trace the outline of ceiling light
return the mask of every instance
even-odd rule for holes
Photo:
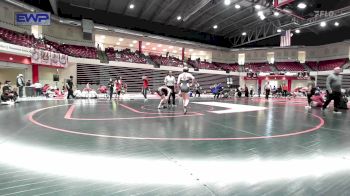
[[[245,36],[248,34],[245,32],[243,32],[242,35]]]
[[[130,9],[134,9],[135,5],[134,4],[130,4],[129,7]]]
[[[103,35],[102,34],[101,39],[105,39],[105,35]]]
[[[339,26],[339,22],[335,22],[334,24],[337,28]]]
[[[170,49],[171,49],[174,47],[172,46],[167,47]]]
[[[166,50],[168,49],[163,49],[164,52],[168,51]]]
[[[137,40],[133,40],[133,43],[136,44],[137,42]]]
[[[194,51],[192,50],[194,49],[189,49],[190,52]]]
[[[279,33],[283,31],[281,29],[277,29],[278,34]]]
[[[326,26],[326,22],[324,21],[323,20],[320,24],[321,27],[325,27]]]
[[[177,20],[179,21],[183,18],[181,16],[177,16]]]
[[[153,46],[152,50],[156,50],[155,46],[154,48]]]
[[[179,46],[178,50],[182,50],[181,46],[180,48]]]
[[[258,15],[259,16],[263,15],[263,11],[260,11],[257,13]]]
[[[147,47],[146,46],[142,46],[143,49]]]
[[[297,33],[300,33],[300,30],[298,29],[294,31]]]
[[[216,29],[219,27],[216,25],[214,25],[213,28]]]
[[[146,45],[150,45],[150,42],[147,42]]]
[[[225,0],[224,3],[224,4],[228,6],[229,5],[231,4],[231,0]]]
[[[260,19],[263,20],[267,18],[263,15],[260,15]]]
[[[14,59],[11,57],[8,59],[12,61]]]
[[[129,44],[130,48],[131,47],[135,46],[133,44]]]
[[[258,4],[254,6],[256,10],[257,8],[258,10],[261,9],[261,5],[258,5]]]
[[[304,9],[308,6],[304,3],[302,2],[298,4],[297,7],[301,9]]]
[[[124,39],[123,38],[119,38],[119,41],[123,41]]]
[[[235,7],[236,9],[240,9],[242,7],[238,4],[236,4]]]
[[[118,45],[120,45],[120,42],[115,43]]]
[[[174,49],[173,53],[177,53],[176,49],[175,51]]]
[[[274,12],[274,16],[277,16],[275,17],[279,16],[279,12]]]
[[[162,47],[162,44],[158,44],[157,47]]]

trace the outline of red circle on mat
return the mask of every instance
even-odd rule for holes
[[[311,128],[305,130],[301,130],[285,134],[274,135],[270,136],[261,136],[243,137],[239,137],[229,138],[231,137],[223,138],[176,138],[154,137],[134,137],[120,136],[108,135],[88,133],[70,130],[54,127],[41,123],[34,119],[33,116],[39,112],[49,109],[64,106],[68,106],[66,105],[56,105],[58,106],[53,106],[39,109],[32,112],[28,114],[28,118],[32,123],[45,128],[65,133],[95,137],[110,138],[119,139],[142,140],[147,140],[170,141],[212,141],[245,140],[255,140],[259,139],[280,138],[294,136],[308,133],[313,132],[319,129],[324,125],[324,121],[321,117],[314,114],[310,114],[319,120],[319,124]]]

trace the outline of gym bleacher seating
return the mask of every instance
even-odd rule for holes
[[[182,66],[182,61],[179,59],[178,58],[169,56],[170,57],[165,57],[154,54],[151,54],[149,55],[153,61],[160,65],[169,66],[177,67]]]
[[[215,66],[220,69],[223,70],[227,71],[231,71],[234,72],[239,70],[239,65],[236,63],[233,64],[223,63],[214,62]]]
[[[332,70],[336,67],[342,67],[347,63],[347,59],[334,59],[336,60],[332,60],[320,61],[318,65],[317,62],[306,62],[305,64],[309,66],[313,71],[327,71]]]
[[[280,71],[293,71],[291,72],[300,71],[304,71],[305,69],[305,67],[298,62],[279,62],[275,64],[277,70]]]
[[[252,70],[254,72],[270,72],[272,71],[268,63],[248,63],[244,65],[245,69]]]

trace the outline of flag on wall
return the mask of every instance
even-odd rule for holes
[[[289,30],[285,30],[287,31],[283,31],[281,34],[281,39],[280,46],[283,47],[291,46],[291,31]]]

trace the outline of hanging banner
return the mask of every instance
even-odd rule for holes
[[[33,65],[34,64],[45,65],[55,67],[63,68],[67,67],[68,63],[68,56],[63,54],[53,52],[37,49],[33,49],[32,52],[31,57]]]

